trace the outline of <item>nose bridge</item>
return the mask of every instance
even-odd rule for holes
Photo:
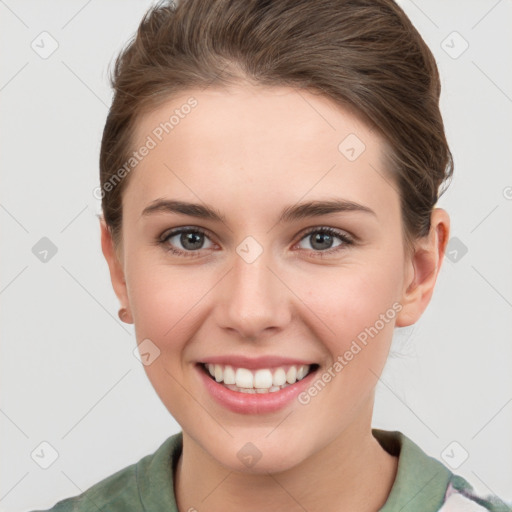
[[[289,319],[289,303],[286,296],[286,289],[271,269],[276,266],[272,256],[272,251],[266,248],[252,237],[248,237],[239,244],[233,257],[233,266],[227,277],[227,281],[222,291],[225,297],[221,301],[222,307],[221,322],[223,327],[236,330],[241,337],[256,338],[264,331],[270,328],[274,329],[283,327]]]

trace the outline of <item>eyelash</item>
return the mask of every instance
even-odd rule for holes
[[[308,236],[317,232],[330,235],[330,236],[339,238],[343,243],[333,248],[321,251],[308,251],[312,256],[322,258],[326,254],[330,255],[344,249],[345,247],[353,245],[354,243],[353,239],[344,233],[333,228],[329,227],[313,227],[303,234],[297,243],[298,243]],[[200,255],[201,249],[194,251],[185,251],[174,248],[167,243],[169,239],[177,235],[184,233],[198,233],[210,238],[205,230],[197,227],[181,228],[168,232],[164,237],[160,237],[157,241],[159,245],[163,246],[166,251],[179,256],[188,257],[199,257]]]

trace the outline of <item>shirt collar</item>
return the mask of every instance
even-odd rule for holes
[[[450,470],[437,460],[429,456],[411,440],[400,431],[388,431],[377,429],[372,429],[373,435],[387,452],[398,457],[398,468],[393,486],[386,502],[379,512],[414,512],[420,510],[424,512],[437,512],[443,504],[445,493],[452,476]]]

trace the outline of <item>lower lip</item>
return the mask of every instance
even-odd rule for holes
[[[278,391],[265,393],[248,393],[238,392],[228,389],[222,384],[218,383],[207,375],[202,365],[197,365],[197,370],[206,388],[216,402],[228,409],[234,412],[244,414],[262,414],[276,412],[292,402],[297,396],[307,388],[317,372],[317,370],[310,373],[303,379]]]

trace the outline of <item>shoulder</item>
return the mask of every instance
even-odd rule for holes
[[[496,496],[492,495],[480,495],[474,490],[471,484],[462,477],[458,475],[452,475],[452,477],[446,491],[443,505],[439,512],[455,512],[462,510],[469,512],[512,512],[512,504],[508,504]]]
[[[137,462],[122,469],[95,484],[79,495],[64,499],[55,504],[51,509],[32,511],[33,512],[98,512],[98,510],[107,510],[111,512],[145,512],[144,500],[154,492],[163,496],[167,496],[171,504],[173,499],[172,464],[181,449],[181,432],[167,438],[154,453],[145,456]]]

